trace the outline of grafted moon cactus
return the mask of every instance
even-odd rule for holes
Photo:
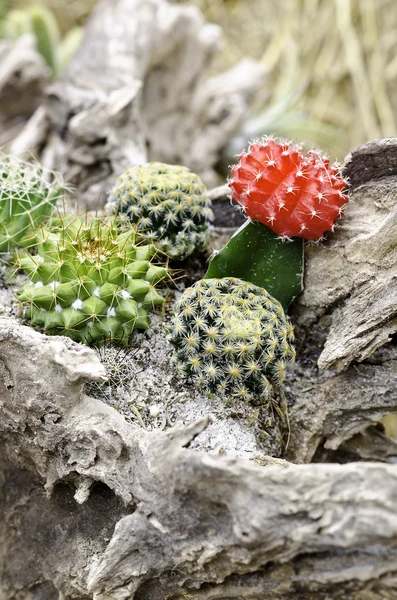
[[[41,326],[49,335],[65,335],[75,340],[88,344],[109,339],[128,345],[134,329],[146,329],[149,323],[147,311],[163,304],[164,299],[155,288],[156,284],[167,275],[166,269],[151,262],[156,249],[150,245],[134,246],[134,234],[131,230],[120,235],[114,223],[105,224],[98,219],[88,223],[76,218],[75,222],[62,224],[56,232],[44,232],[36,256],[21,251],[17,257],[17,267],[24,270],[31,280],[19,291],[18,298],[25,308],[25,316],[33,326]]]
[[[233,167],[229,184],[232,190],[232,199],[241,204],[249,217],[264,224],[283,237],[300,237],[307,240],[319,239],[327,231],[332,230],[336,221],[342,215],[344,206],[349,201],[345,191],[347,183],[341,176],[339,167],[336,163],[331,165],[328,158],[313,150],[304,155],[300,146],[274,140],[265,137],[262,143],[252,143],[247,152],[242,153],[237,164]]]
[[[212,217],[211,203],[206,189],[199,176],[189,171],[186,167],[155,162],[131,168],[119,177],[112,191],[108,202],[105,208],[108,213],[127,217],[135,227],[138,235],[151,243],[155,243],[169,258],[181,260],[196,252],[204,252],[208,246],[210,221]]]
[[[199,281],[185,291],[175,307],[175,312],[170,329],[169,339],[175,348],[175,359],[180,372],[193,378],[199,388],[227,396],[240,398],[248,401],[254,396],[266,399],[272,391],[272,386],[281,383],[285,377],[287,364],[296,358],[292,344],[294,337],[292,327],[285,315],[281,304],[264,289],[236,278],[223,278],[221,279],[206,279]]]
[[[37,163],[26,163],[15,157],[0,153],[0,253],[8,252],[19,246],[26,246],[31,244],[37,229],[41,222],[52,213],[55,203],[64,191],[64,186],[59,175],[47,172]]]

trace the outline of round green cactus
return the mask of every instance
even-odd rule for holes
[[[118,178],[105,208],[108,213],[127,217],[134,225],[139,236],[154,243],[167,255],[173,259],[183,259],[195,252],[205,252],[209,241],[209,225],[212,218],[211,202],[206,189],[199,176],[191,172],[185,167],[154,162],[132,168],[128,170]]]
[[[282,306],[265,289],[236,278],[202,279],[185,291],[176,306],[169,339],[176,349],[175,356],[179,372],[192,376],[200,388],[227,396],[249,400],[254,397],[268,397],[274,384],[281,383],[285,377],[287,364],[295,358],[295,352],[292,346],[294,337],[292,327],[285,316]]]
[[[57,199],[63,194],[63,185],[59,175],[52,173],[47,173],[36,163],[26,163],[13,156],[0,154],[0,253],[8,252],[19,246],[25,247],[31,244],[34,239],[36,229],[42,220],[51,214]]]
[[[87,344],[109,339],[128,345],[134,329],[146,329],[149,325],[147,310],[163,304],[164,298],[155,290],[155,285],[167,275],[166,269],[151,262],[156,249],[150,245],[135,246],[133,231],[119,233],[114,222],[105,224],[98,219],[88,223],[77,218],[73,223],[66,223],[55,231],[43,233],[37,255],[30,255],[26,252],[19,252],[17,256],[17,268],[25,270],[31,281],[19,291],[18,298],[25,307],[25,316],[32,325],[42,327],[49,335],[64,335]]]

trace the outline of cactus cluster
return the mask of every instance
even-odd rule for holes
[[[15,40],[24,35],[29,34],[34,36],[37,49],[50,69],[53,76],[59,75],[68,63],[76,51],[81,41],[83,30],[80,26],[72,29],[61,40],[61,33],[56,19],[53,12],[47,7],[40,4],[36,4],[20,9],[14,9],[9,11],[3,10],[4,18],[0,33],[6,37]]]
[[[292,344],[294,338],[292,327],[287,319],[281,306],[266,290],[255,285],[236,278],[203,279],[185,291],[176,305],[175,312],[170,329],[169,339],[175,348],[175,358],[179,372],[193,377],[198,386],[205,390],[249,401],[252,397],[266,398],[271,394],[272,386],[282,382],[285,376],[287,364],[296,357]]]
[[[42,220],[51,214],[57,200],[63,192],[63,185],[59,176],[53,173],[46,173],[37,163],[26,163],[15,157],[0,153],[0,253],[9,252],[17,246],[24,246],[29,245],[34,237],[35,231]],[[47,180],[50,175],[52,181]]]
[[[42,327],[49,335],[65,335],[75,340],[88,344],[110,339],[127,345],[135,329],[146,329],[148,325],[148,310],[163,303],[165,299],[155,290],[155,285],[167,275],[166,268],[151,263],[155,248],[150,245],[135,246],[133,231],[128,231],[120,234],[113,221],[106,224],[99,220],[88,222],[78,219],[71,222],[64,222],[50,232],[43,232],[36,256],[20,251],[17,257],[17,268],[25,271],[31,281],[19,291],[18,298],[25,308],[25,316],[32,325]]]
[[[183,259],[195,252],[202,252],[207,249],[209,238],[209,225],[212,218],[211,203],[204,185],[198,175],[191,172],[185,167],[154,162],[129,169],[119,177],[111,193],[106,208],[108,213],[127,217],[134,225],[139,236],[157,245],[166,255],[173,259]]]
[[[252,143],[247,151],[241,155],[238,164],[232,168],[232,174],[229,184],[232,190],[232,199],[243,205],[248,216],[264,224],[283,237],[300,237],[307,240],[319,239],[327,231],[332,230],[336,221],[342,213],[344,206],[348,201],[348,196],[344,193],[347,183],[340,175],[340,167],[336,164],[331,165],[328,158],[313,150],[304,155],[300,146],[265,138],[262,143]]]

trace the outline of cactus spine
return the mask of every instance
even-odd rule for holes
[[[172,259],[183,259],[195,252],[202,252],[207,249],[209,238],[209,225],[212,218],[211,203],[204,185],[198,176],[182,166],[170,165],[155,162],[129,169],[119,177],[111,193],[106,209],[109,213],[127,217],[135,227],[138,235],[142,238],[154,243]]]
[[[0,153],[0,253],[12,251],[16,246],[26,246],[32,243],[39,224],[52,213],[57,200],[62,195],[64,188],[60,176],[53,173],[46,173],[37,163],[26,163],[14,157]],[[47,181],[50,176],[52,181]]]
[[[175,348],[175,358],[179,372],[193,378],[199,388],[224,395],[242,399],[247,401],[257,397],[265,399],[271,394],[272,386],[280,383],[284,380],[287,366],[296,356],[292,344],[294,338],[292,328],[280,304],[264,289],[236,278],[202,279],[186,290],[176,305],[174,317],[170,329],[169,339]]]
[[[264,224],[283,237],[298,237],[308,240],[320,239],[325,232],[333,229],[337,219],[342,215],[349,198],[345,192],[348,183],[341,177],[340,168],[337,164],[331,164],[329,159],[317,151],[310,150],[305,156],[300,146],[278,141],[265,137],[261,143],[252,143],[247,151],[240,156],[238,164],[232,168],[232,175],[229,182],[232,192],[232,199],[240,203],[245,209],[248,216]]]
[[[119,234],[114,222],[105,224],[98,219],[88,223],[78,218],[74,222],[61,224],[57,231],[43,232],[37,255],[32,256],[23,251],[18,254],[17,268],[25,270],[31,281],[20,290],[18,296],[25,309],[25,315],[32,325],[42,327],[49,335],[65,335],[77,341],[89,344],[109,339],[128,345],[134,329],[146,329],[149,323],[147,310],[163,304],[164,300],[154,286],[167,275],[165,267],[154,265],[152,260],[155,250],[152,245],[134,246],[134,233],[130,231]]]

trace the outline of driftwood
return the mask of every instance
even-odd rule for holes
[[[0,502],[4,519],[0,532],[0,545],[3,556],[0,578],[1,598],[55,599],[60,589],[62,598],[107,600],[111,599],[218,598],[320,598],[393,598],[395,593],[397,522],[394,509],[397,490],[397,467],[378,464],[260,466],[231,457],[217,457],[189,450],[188,444],[206,425],[205,421],[163,432],[148,433],[128,425],[116,411],[82,394],[83,381],[104,375],[101,366],[93,352],[67,340],[43,336],[8,319],[0,319],[0,350],[2,370],[0,434],[3,442],[0,463],[3,483]]]
[[[270,459],[259,464],[229,456],[217,456],[188,449],[208,424],[206,419],[163,431],[146,431],[125,421],[114,409],[83,394],[83,382],[104,376],[103,368],[92,351],[63,338],[48,338],[8,318],[0,319],[0,549],[0,596],[5,599],[50,600],[159,600],[175,598],[248,600],[289,599],[391,600],[397,597],[397,522],[395,511],[397,472],[396,459],[396,446],[374,422],[397,410],[397,346],[387,342],[392,320],[385,321],[382,305],[372,303],[371,296],[360,291],[367,283],[386,289],[394,268],[389,258],[395,246],[379,254],[376,239],[387,248],[389,244],[379,220],[391,227],[395,218],[394,205],[397,140],[372,143],[356,150],[345,164],[352,183],[352,204],[337,231],[325,242],[311,247],[307,254],[305,291],[293,306],[299,357],[284,391],[289,407],[290,439],[284,455],[294,462],[325,461],[318,464],[298,464]],[[319,370],[334,332],[340,331],[336,368]],[[371,321],[354,329],[355,303],[361,303],[361,314],[371,314]],[[359,220],[373,250],[367,263]],[[379,179],[372,176],[374,163],[383,174]],[[394,290],[388,287],[389,306],[393,306]],[[342,269],[355,262],[346,279]],[[340,284],[335,274],[339,263]]]
[[[44,100],[44,93],[49,77],[49,70],[40,54],[36,50],[33,35],[24,35],[14,43],[7,40],[0,40],[0,147],[20,133],[27,121]],[[34,142],[37,146],[43,141],[36,137]]]
[[[368,143],[354,151],[346,160],[345,171],[351,182],[351,201],[341,222],[332,236],[324,243],[307,248],[306,258],[305,289],[294,306],[294,318],[299,331],[298,340],[306,357],[299,361],[288,394],[291,407],[291,425],[292,433],[288,456],[297,461],[310,461],[320,445],[334,451],[346,440],[386,414],[397,412],[397,348],[391,339],[397,328],[397,258],[395,241],[397,230],[397,140],[391,139]]]
[[[263,83],[264,69],[262,65],[247,58],[227,72],[214,77],[208,77],[208,69],[212,59],[220,49],[220,28],[205,23],[200,12],[194,7],[173,4],[163,0],[103,0],[95,10],[86,27],[81,46],[64,73],[48,90],[40,117],[16,138],[10,150],[18,154],[41,150],[43,135],[48,137],[41,158],[47,167],[61,170],[67,181],[78,188],[80,201],[92,209],[103,203],[107,191],[118,175],[130,166],[151,160],[184,164],[200,174],[209,185],[216,181],[213,169],[221,151],[243,120],[254,94]]]
[[[397,598],[396,544],[397,444],[385,435],[380,419],[397,411],[397,297],[396,290],[397,180],[397,139],[368,143],[346,159],[345,172],[350,181],[352,201],[336,231],[323,242],[306,248],[305,290],[293,305],[292,316],[296,331],[298,360],[282,391],[289,419],[280,424],[284,435],[284,454],[248,462],[231,455],[220,456],[190,449],[210,427],[208,418],[168,429],[147,431],[126,421],[115,409],[82,393],[84,382],[104,378],[104,369],[93,352],[64,338],[48,338],[8,318],[0,318],[0,599],[8,600],[157,600],[183,598],[202,600],[328,599],[381,600]],[[200,173],[209,184],[215,181],[213,168],[223,147],[238,128],[263,77],[262,66],[247,60],[226,73],[210,78],[207,68],[220,47],[220,29],[204,22],[199,10],[161,0],[103,0],[91,16],[79,51],[61,78],[44,92],[48,74],[29,37],[0,47],[0,113],[7,130],[3,142],[14,136],[10,149],[18,154],[36,152],[47,167],[60,169],[90,209],[100,203],[117,175],[132,164],[153,160],[184,163]],[[242,218],[225,198],[225,187],[213,191],[217,230],[229,234]],[[262,445],[269,454],[282,446],[270,439]]]

